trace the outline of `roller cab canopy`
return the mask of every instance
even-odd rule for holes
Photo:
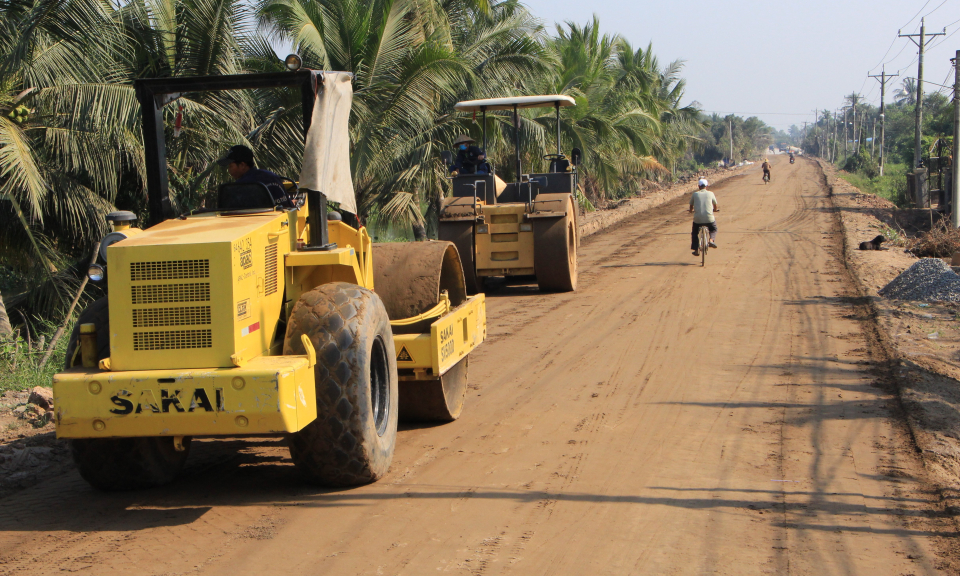
[[[554,107],[571,107],[576,105],[575,100],[571,97],[563,95],[538,95],[536,96],[520,96],[473,100],[460,102],[455,105],[455,109],[469,112],[522,109],[527,108]]]

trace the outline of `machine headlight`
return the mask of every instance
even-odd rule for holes
[[[531,232],[532,230],[532,224],[528,223],[527,223],[520,224],[519,229],[522,232]]]
[[[88,268],[87,275],[90,280],[94,282],[99,282],[103,280],[105,276],[106,272],[105,268],[98,264],[93,264]]]
[[[288,70],[294,72],[299,70],[302,66],[302,60],[300,56],[296,54],[289,54],[285,59],[285,65]]]
[[[477,228],[477,233],[484,234],[488,233],[488,226],[484,224],[482,225],[478,225]]]

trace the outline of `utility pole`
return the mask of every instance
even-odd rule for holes
[[[880,175],[883,175],[885,155],[884,154],[885,130],[885,88],[887,81],[899,76],[899,74],[887,75],[885,73],[885,67],[883,67],[881,76],[871,75],[867,77],[878,78],[881,85],[880,119],[881,125],[880,148],[879,157]]]
[[[819,111],[814,109],[815,116],[815,120],[813,125],[814,135],[814,143],[816,144],[818,156],[822,156],[822,152],[821,147],[819,142],[820,136],[817,130],[818,123],[819,119]]]
[[[898,32],[898,37],[907,37],[917,45],[919,49],[918,69],[917,84],[916,83],[917,94],[915,116],[916,116],[915,137],[914,170],[920,167],[921,158],[922,105],[923,89],[923,63],[926,44],[931,41],[933,37],[945,35],[945,32],[930,34],[928,40],[925,30],[925,26],[924,19],[921,19],[920,34],[909,34],[905,35]],[[919,36],[919,41],[913,39]]]
[[[877,122],[875,118],[872,127],[871,150],[871,158],[875,157],[876,130],[876,126]]]
[[[732,121],[732,117],[728,122],[729,141],[730,149],[730,158],[731,164],[734,160],[733,155],[733,142]]]
[[[852,147],[855,155],[859,155],[859,147],[857,125],[857,103],[859,96],[858,94],[854,92],[851,97],[852,105],[852,124],[851,131]]]
[[[953,100],[954,108],[954,115],[953,130],[954,134],[953,143],[953,151],[951,165],[951,184],[952,192],[951,215],[951,223],[954,229],[960,228],[960,180],[957,173],[957,162],[960,152],[960,143],[958,143],[960,132],[960,50],[957,50],[955,57],[952,61],[955,69],[955,73],[954,96]]]
[[[838,152],[838,146],[837,139],[838,125],[837,126],[838,119],[838,111],[839,110],[835,109],[834,113],[833,148],[833,157],[832,162],[836,163]]]
[[[846,162],[849,156],[848,151],[848,147],[847,126],[848,128],[847,113],[850,107],[843,107],[843,113],[844,111],[843,120],[844,128],[843,132],[844,142],[844,162]]]

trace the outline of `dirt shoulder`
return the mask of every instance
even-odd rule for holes
[[[860,251],[859,244],[885,232],[909,230],[921,211],[897,209],[892,203],[873,195],[865,194],[842,179],[832,165],[821,160],[820,164],[839,214],[844,235],[846,260],[861,295],[875,312],[880,343],[890,358],[894,378],[909,425],[927,468],[933,475],[950,507],[960,507],[960,424],[960,304],[889,300],[879,296],[878,291],[918,260],[901,246],[892,246],[888,251]]]

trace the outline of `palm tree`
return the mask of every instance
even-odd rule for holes
[[[900,87],[896,89],[893,96],[896,103],[900,105],[909,104],[916,101],[917,89],[916,79],[908,77],[903,80]]]

